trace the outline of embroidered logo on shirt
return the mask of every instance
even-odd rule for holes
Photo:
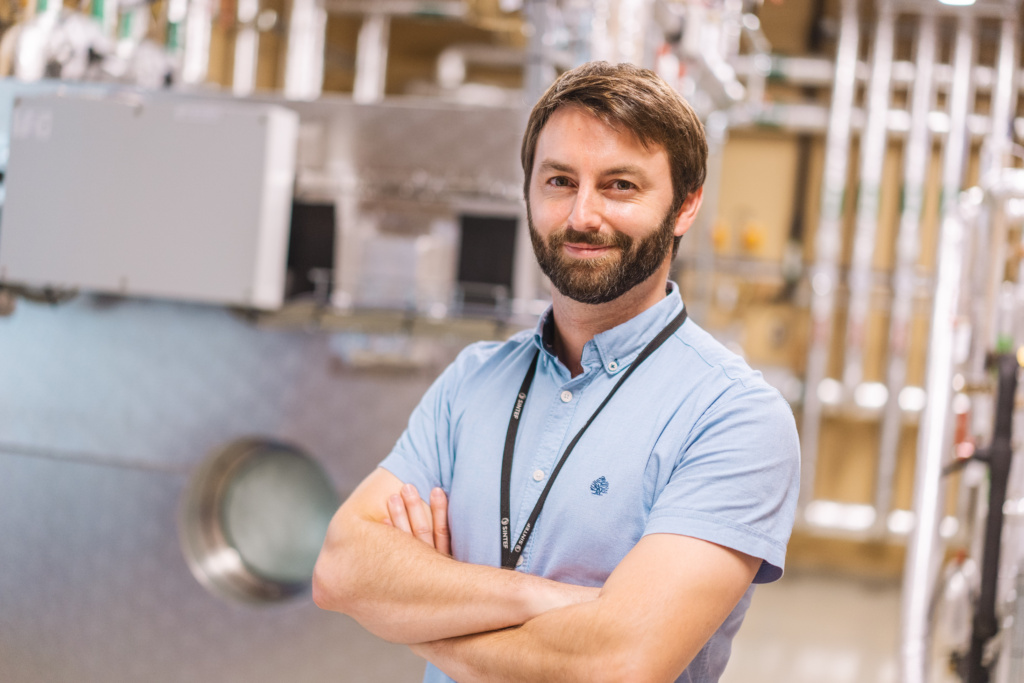
[[[603,495],[609,491],[609,483],[604,476],[602,476],[592,482],[590,489],[593,494],[598,496]]]

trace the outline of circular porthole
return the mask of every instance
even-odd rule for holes
[[[312,458],[293,446],[268,440],[244,439],[232,443],[210,456],[192,477],[184,498],[180,518],[181,542],[191,570],[202,584],[220,596],[248,602],[267,602],[281,600],[308,592],[315,562],[331,518],[339,504],[339,498],[323,469]]]

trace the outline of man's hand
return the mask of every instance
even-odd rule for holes
[[[525,573],[456,561],[448,554],[451,550],[447,518],[447,498],[440,492],[432,492],[429,506],[420,499],[418,493],[385,469],[378,469],[363,481],[333,517],[313,575],[313,600],[321,608],[348,614],[374,634],[393,642],[416,643],[496,630],[518,625],[546,611],[595,599],[599,589],[560,583]]]
[[[393,494],[388,497],[387,506],[389,517],[384,523],[411,534],[445,555],[451,555],[450,534],[448,523],[448,503],[446,495],[441,488],[435,488],[431,491],[429,508],[420,497],[415,487],[410,484],[404,484],[399,494]]]

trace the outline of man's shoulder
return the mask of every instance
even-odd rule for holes
[[[761,373],[753,368],[735,351],[718,340],[692,320],[688,321],[674,336],[680,343],[680,350],[687,355],[686,360],[691,370],[699,372],[704,370],[721,372],[724,381],[759,384],[764,383]]]
[[[723,399],[749,402],[768,412],[776,411],[791,412],[790,406],[777,389],[767,382],[760,371],[751,367],[745,359],[691,320],[676,333],[677,351],[685,355],[684,362],[687,375],[696,389],[705,397],[705,407],[710,408],[712,404],[720,404]]]
[[[461,350],[456,358],[449,367],[448,372],[453,374],[453,379],[463,379],[501,367],[505,364],[518,362],[521,357],[532,352],[535,346],[532,340],[533,330],[523,330],[502,341],[478,341],[470,344]]]

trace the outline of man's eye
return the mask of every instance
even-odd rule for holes
[[[569,179],[563,176],[561,176],[552,178],[549,182],[552,185],[558,187],[567,187],[570,183]]]
[[[628,181],[622,180],[616,180],[613,184],[614,189],[620,191],[628,191],[634,189],[634,184]]]

